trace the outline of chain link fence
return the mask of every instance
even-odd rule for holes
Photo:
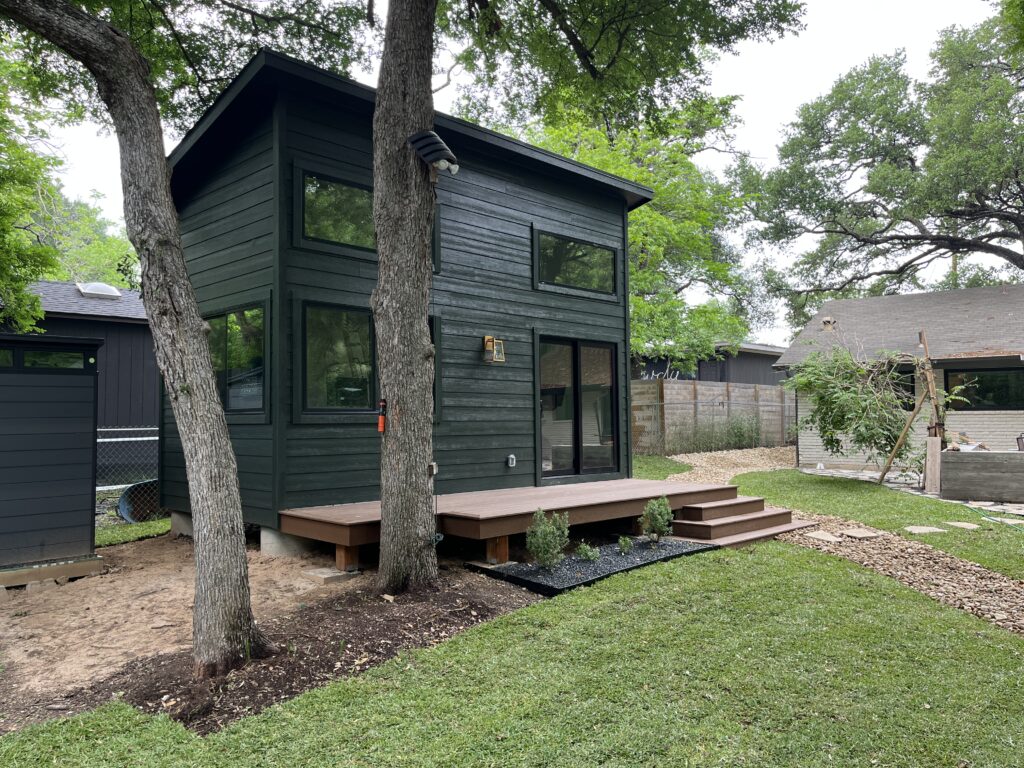
[[[764,447],[774,447],[796,444],[796,407],[792,402],[738,402],[721,399],[708,400],[685,400],[660,403],[641,403],[632,405],[632,446],[634,453],[642,455],[666,455]]]
[[[139,522],[165,516],[160,508],[157,478],[158,470],[158,427],[119,427],[97,429],[96,515],[106,515],[112,513],[130,522]]]

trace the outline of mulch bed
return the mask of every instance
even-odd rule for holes
[[[800,518],[817,522],[817,528],[782,534],[780,540],[812,548],[848,559],[892,578],[943,603],[968,612],[1013,632],[1024,634],[1024,583],[939,550],[923,542],[907,539],[896,534],[871,528],[839,518],[799,512]],[[877,538],[855,539],[842,536],[841,531],[850,528],[864,528],[878,533]],[[823,542],[806,536],[813,529],[838,535],[843,540],[838,543]]]
[[[17,726],[92,709],[116,697],[152,714],[163,712],[200,734],[210,733],[237,719],[258,713],[268,707],[339,678],[355,675],[389,660],[403,650],[433,646],[470,627],[537,601],[538,597],[518,588],[453,567],[444,569],[439,587],[433,590],[382,596],[371,591],[372,582],[367,579],[365,590],[355,590],[302,606],[296,611],[262,625],[281,652],[253,662],[216,680],[197,682],[193,679],[190,651],[159,655],[135,661],[97,685],[77,690],[58,700],[1,690],[6,726]]]
[[[717,548],[713,545],[703,544],[668,538],[653,544],[644,538],[637,538],[631,551],[625,554],[619,552],[617,543],[599,546],[600,558],[591,562],[574,556],[566,557],[560,564],[550,569],[544,569],[533,563],[512,563],[495,566],[469,564],[471,568],[494,578],[504,580],[546,596],[554,596],[570,589],[591,584],[614,574],[631,570],[656,562]]]

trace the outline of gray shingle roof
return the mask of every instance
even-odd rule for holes
[[[112,318],[137,321],[146,321],[146,315],[139,291],[123,288],[117,289],[122,293],[119,299],[92,298],[83,296],[74,282],[65,282],[42,281],[32,284],[30,290],[41,299],[43,310],[48,314],[69,315]]]
[[[1024,355],[1024,285],[1006,285],[937,292],[827,301],[776,363],[776,367],[791,366],[801,361],[814,351],[843,344],[867,359],[887,351],[919,355],[918,331],[926,331],[931,359],[942,360],[1017,357]],[[825,327],[823,320],[830,317],[835,321],[830,331]]]

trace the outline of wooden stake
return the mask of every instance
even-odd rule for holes
[[[927,390],[922,392],[917,400],[914,408],[908,418],[906,423],[892,451],[888,457],[878,479],[879,485],[883,482],[895,459],[895,457],[905,441],[910,431],[914,421],[919,413],[928,394]]]

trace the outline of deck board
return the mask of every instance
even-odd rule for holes
[[[524,531],[537,508],[554,512],[567,511],[573,524],[635,516],[647,501],[665,495],[674,507],[736,494],[734,486],[630,479],[559,485],[492,490],[438,495],[437,500],[438,527],[445,533],[472,538],[486,538]],[[304,526],[309,531],[324,531],[326,526],[358,529],[364,542],[369,531],[380,523],[380,501],[362,502],[282,510],[282,529],[299,532],[302,520],[316,525]],[[349,535],[338,530],[338,536],[323,540],[350,543]]]

